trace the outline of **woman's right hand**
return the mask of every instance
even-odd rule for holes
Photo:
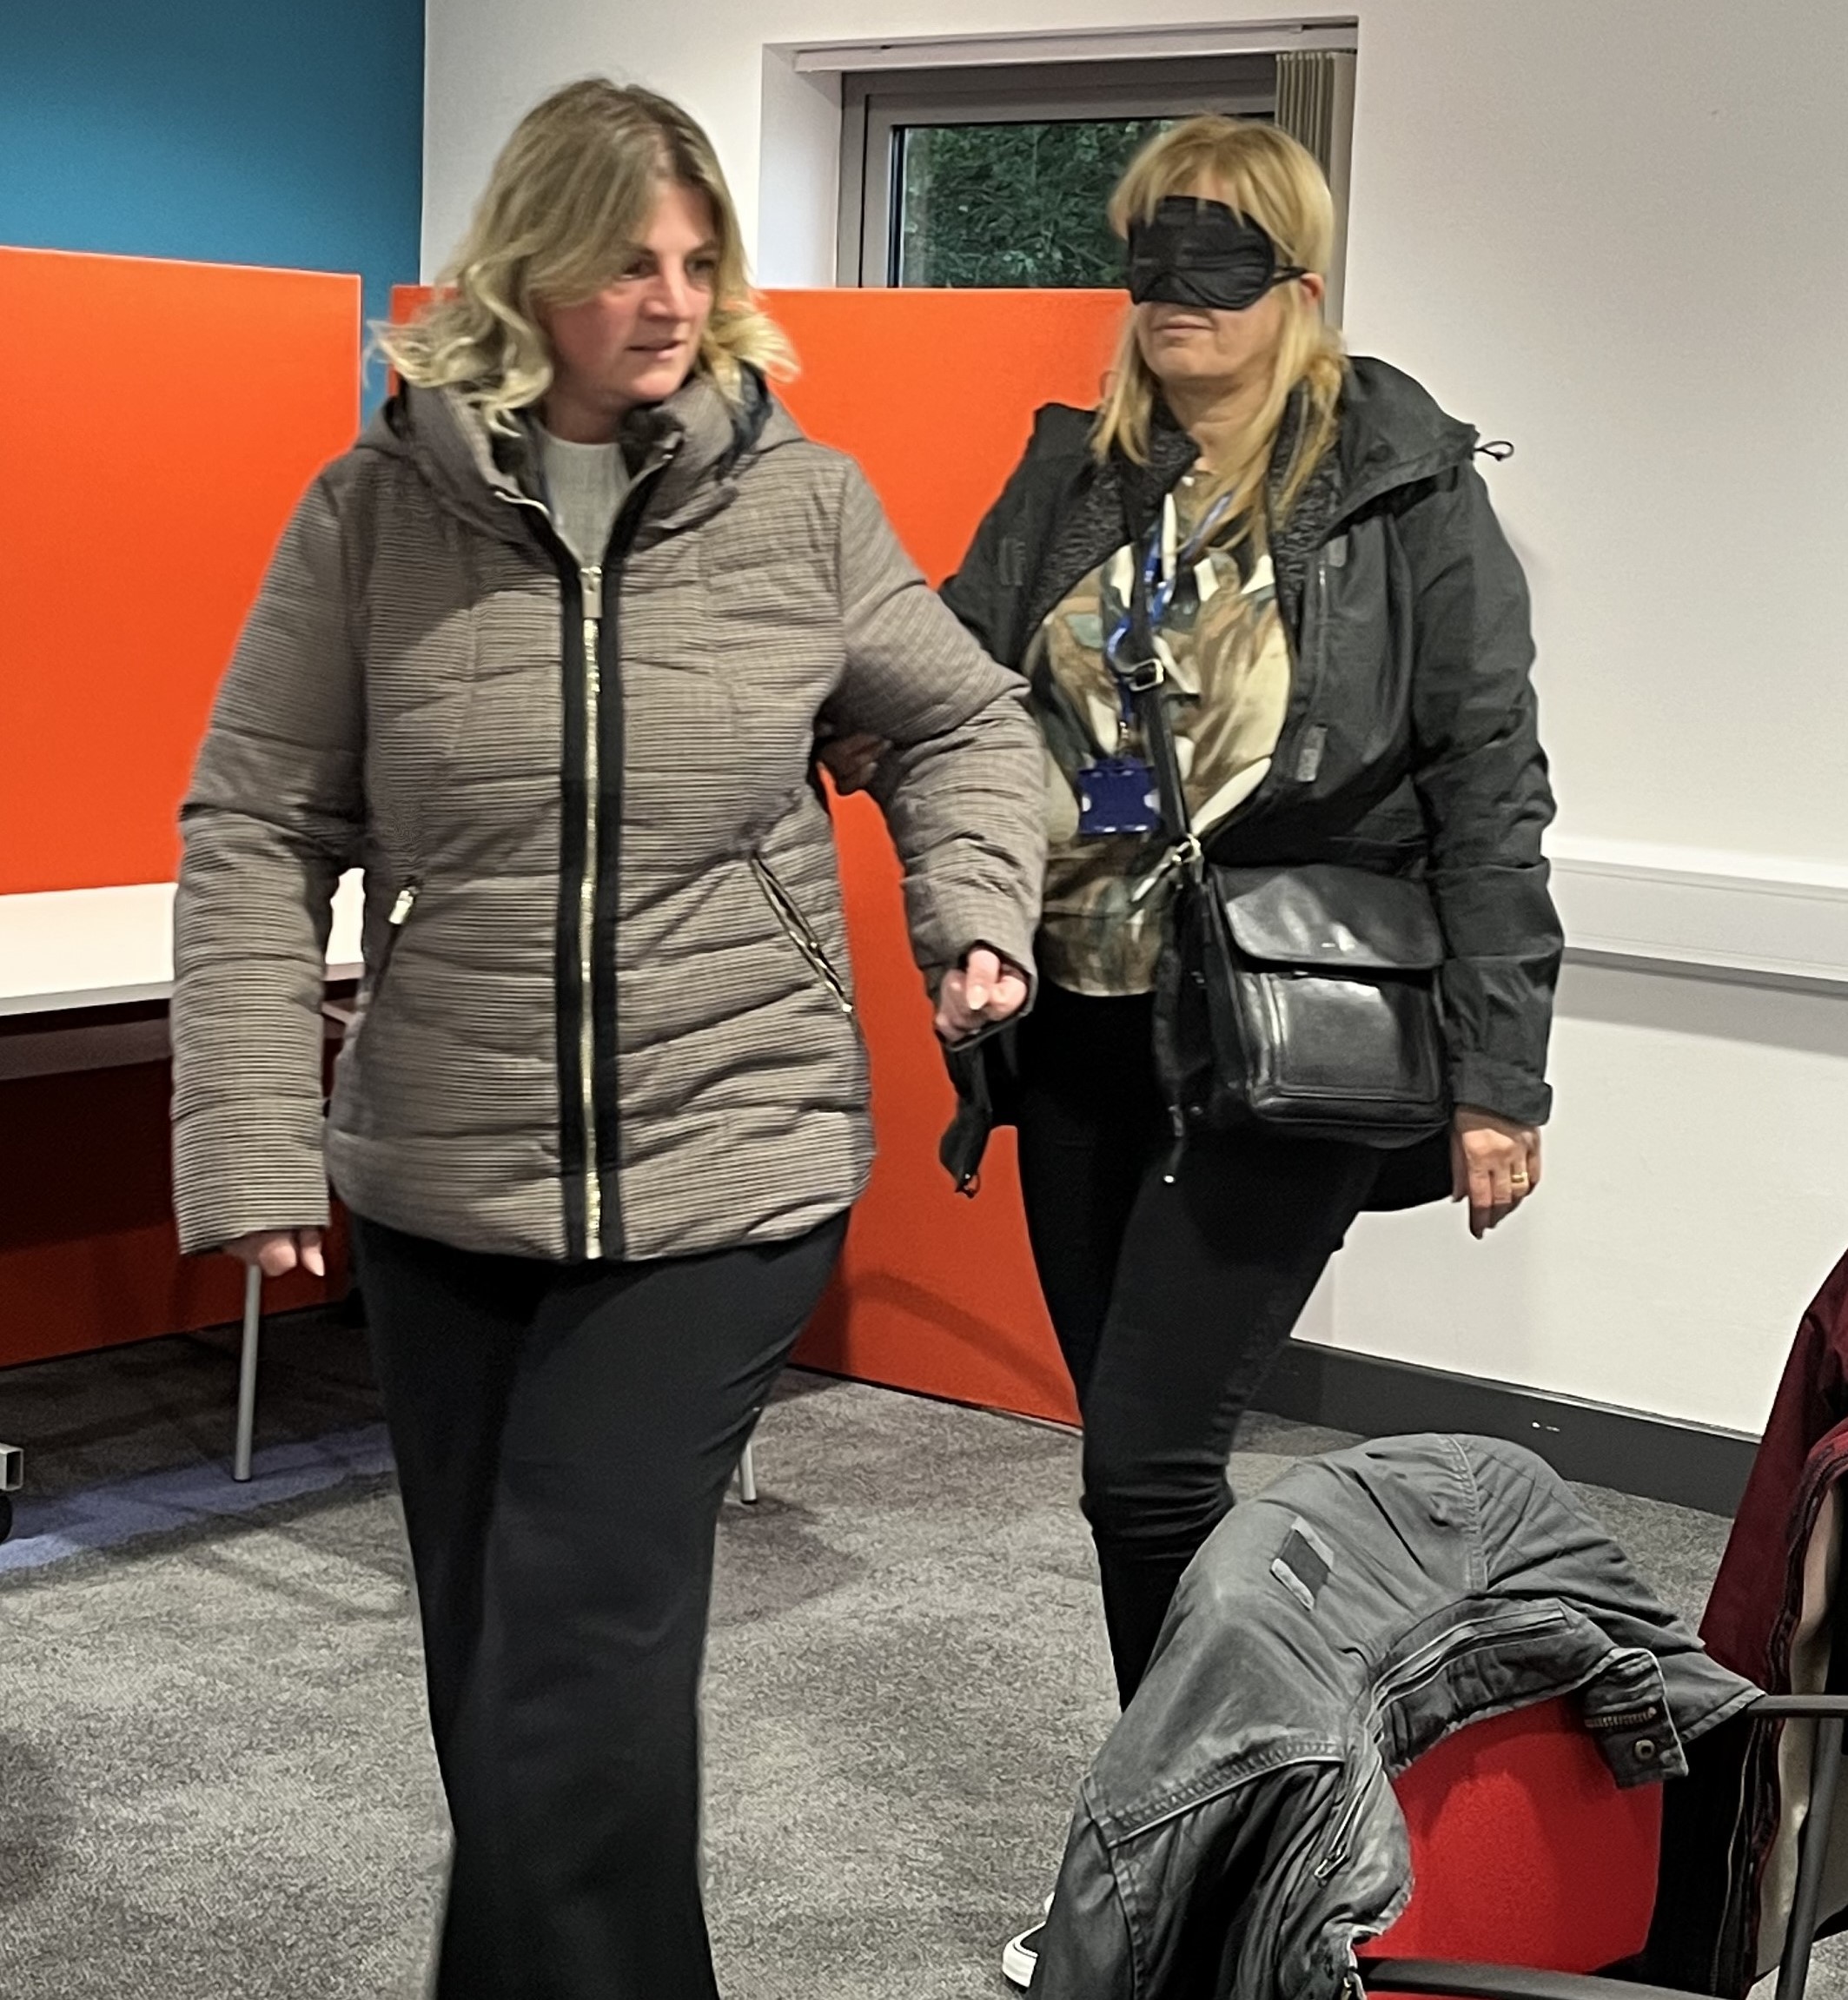
[[[1471,1233],[1479,1241],[1500,1223],[1538,1189],[1541,1175],[1541,1140],[1540,1131],[1476,1107],[1460,1106],[1455,1113],[1452,1142],[1454,1184],[1452,1200],[1468,1202]]]
[[[259,1268],[266,1277],[280,1277],[300,1266],[315,1277],[327,1275],[323,1250],[324,1233],[319,1227],[304,1228],[255,1231],[240,1237],[224,1246],[226,1252],[247,1266]]]

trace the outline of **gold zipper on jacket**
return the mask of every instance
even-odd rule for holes
[[[601,1256],[601,1192],[598,1149],[594,1070],[594,916],[599,873],[600,757],[599,745],[600,668],[599,643],[603,606],[603,573],[599,565],[581,567],[585,698],[585,858],[579,899],[579,962],[581,993],[580,1045],[581,1103],[585,1133],[585,1185],[586,1255],[593,1259]]]
[[[595,1083],[594,917],[599,872],[598,844],[600,832],[600,632],[604,612],[604,571],[600,566],[580,566],[586,719],[584,827],[586,847],[577,916],[578,967],[580,982],[580,1053],[586,1222],[586,1255],[593,1260],[603,1256],[601,1189],[599,1169]],[[676,454],[678,440],[663,440],[636,475],[621,506],[626,512]],[[496,487],[497,498],[540,513],[562,546],[564,540],[550,508],[530,497]]]

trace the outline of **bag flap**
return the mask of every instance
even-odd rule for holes
[[[1447,957],[1444,937],[1427,890],[1420,881],[1331,864],[1280,869],[1212,868],[1211,879],[1237,948],[1249,958],[1295,967],[1414,972],[1435,970]]]

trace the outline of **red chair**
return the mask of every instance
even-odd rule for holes
[[[1620,1791],[1569,1703],[1560,1699],[1522,1709],[1461,1729],[1416,1761],[1394,1785],[1409,1831],[1415,1890],[1408,1909],[1371,1949],[1393,1957],[1500,1962],[1588,1974],[1639,1952],[1648,1935],[1654,1897],[1661,1818],[1659,1786]]]
[[[1666,1989],[1587,1976],[1640,1952],[1648,1934],[1654,1900],[1662,1805],[1660,1787],[1619,1791],[1566,1702],[1551,1702],[1467,1727],[1439,1745],[1401,1774],[1394,1787],[1410,1830],[1415,1889],[1407,1911],[1361,1958],[1362,1982],[1369,1993],[1439,1996],[1459,2000],[1683,2000]],[[1759,1721],[1818,1718],[1817,1740],[1788,1944],[1778,1971],[1778,2000],[1798,2000],[1806,1983],[1848,1714],[1848,1693],[1833,1691],[1819,1696],[1764,1696],[1749,1712]]]

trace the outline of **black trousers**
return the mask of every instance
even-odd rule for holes
[[[794,1340],[821,1296],[845,1235],[845,1216],[793,1242],[646,1264],[567,1266],[464,1252],[355,1219],[357,1256],[419,1588],[433,1730],[456,1835],[435,1986],[439,2000],[710,2000],[717,1997],[699,1886],[699,1683],[706,1629],[718,1510],[751,1429]]]
[[[1083,1426],[1083,1507],[1097,1550],[1108,1631],[1121,1698],[1126,1704],[1141,1679],[1179,1576],[1232,1502],[1225,1472],[1236,1425],[1373,1186],[1379,1156],[1367,1147],[1255,1134],[1190,1140],[1171,1184],[1163,1176],[1172,1142],[1151,1049],[1152,999],[1083,997],[1048,983],[1020,1035],[1019,1140],[1026,1217],[1039,1279],[1077,1394]]]

